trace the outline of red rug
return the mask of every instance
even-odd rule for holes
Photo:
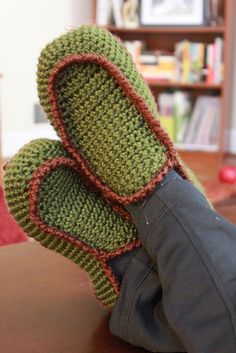
[[[2,188],[0,186],[0,246],[10,244],[22,242],[27,240],[28,238],[14,220],[9,213],[5,202]]]

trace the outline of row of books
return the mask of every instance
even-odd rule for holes
[[[223,39],[219,37],[216,37],[213,43],[208,44],[200,43],[196,43],[185,40],[176,44],[175,51],[175,56],[177,59],[177,81],[185,83],[191,83],[202,82],[220,84],[223,79]]]
[[[209,44],[193,42],[186,40],[181,41],[176,43],[174,53],[163,51],[148,51],[145,47],[145,43],[141,41],[126,41],[125,44],[128,50],[132,55],[137,66],[144,78],[150,81],[155,80],[185,83],[191,83],[205,82],[209,84],[220,84],[223,80],[223,38],[217,37],[214,42]]]
[[[193,105],[190,93],[179,91],[172,93],[160,93],[157,100],[160,116],[161,124],[175,142],[179,148],[183,147],[185,149],[196,149],[214,151],[218,149],[220,127],[221,99],[217,96],[198,96],[194,104]]]

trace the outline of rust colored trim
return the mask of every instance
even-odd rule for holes
[[[167,133],[162,128],[159,121],[154,117],[144,99],[140,96],[137,93],[131,84],[118,67],[111,62],[106,57],[93,53],[83,53],[79,54],[72,54],[62,59],[53,69],[49,77],[48,88],[48,92],[55,124],[64,146],[79,164],[80,168],[80,173],[94,186],[102,193],[105,199],[125,205],[136,202],[145,197],[148,193],[152,191],[156,185],[160,182],[170,169],[175,168],[183,178],[189,180],[187,173],[178,161],[177,155],[172,142]],[[166,155],[166,159],[164,164],[160,171],[153,177],[151,181],[140,190],[128,196],[121,196],[115,192],[101,181],[93,172],[91,167],[74,144],[70,140],[57,103],[57,93],[55,87],[58,74],[64,69],[75,63],[79,65],[86,62],[90,62],[99,65],[104,69],[116,80],[123,90],[128,98],[129,98],[147,123],[149,127],[154,133],[157,140],[167,148]]]
[[[45,162],[35,170],[29,182],[29,213],[31,221],[42,231],[51,236],[59,238],[64,240],[81,250],[91,255],[96,258],[99,262],[105,274],[112,286],[116,294],[119,294],[120,286],[119,282],[113,273],[111,267],[107,264],[107,260],[120,255],[124,253],[140,246],[141,244],[139,240],[135,240],[119,248],[112,252],[108,252],[101,250],[93,248],[89,246],[83,242],[73,237],[68,233],[59,230],[46,224],[39,214],[37,206],[38,199],[38,195],[43,178],[48,174],[55,169],[60,166],[65,166],[70,168],[80,173],[80,168],[76,162],[67,157],[57,157],[52,159]]]

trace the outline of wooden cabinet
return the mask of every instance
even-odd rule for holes
[[[224,155],[225,145],[225,132],[230,115],[231,96],[232,86],[232,59],[233,55],[232,50],[233,47],[234,17],[236,6],[235,0],[224,0],[224,5],[222,8],[222,16],[225,22],[220,26],[196,26],[154,27],[141,27],[132,29],[124,28],[119,28],[112,26],[107,27],[110,31],[125,41],[130,41],[139,40],[144,41],[150,50],[156,49],[170,51],[174,51],[175,44],[180,41],[185,39],[195,42],[202,42],[206,44],[212,43],[216,37],[222,38],[224,42],[223,64],[224,66],[224,81],[220,84],[210,84],[204,83],[186,84],[175,82],[159,82],[155,80],[148,82],[155,96],[159,93],[169,89],[189,91],[192,95],[196,97],[200,95],[211,94],[220,96],[221,100],[220,135],[218,144],[220,148],[215,152],[203,151],[197,150],[191,151],[183,150],[179,151],[181,156],[196,172],[200,173],[204,172],[204,165],[208,164],[208,169],[210,165],[216,171],[221,163]],[[94,4],[93,12],[95,21],[96,7],[96,0]]]

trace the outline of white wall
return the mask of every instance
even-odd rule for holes
[[[4,73],[1,82],[1,108],[3,139],[2,143],[3,147],[3,155],[6,157],[15,153],[21,145],[33,138],[40,137],[55,137],[54,132],[50,126],[41,124],[37,128],[33,123],[33,104],[38,101],[36,87],[36,71],[37,59],[42,48],[49,42],[67,30],[87,22],[91,19],[91,0],[62,0],[58,1],[52,0],[0,0],[0,72]]]
[[[2,129],[3,133],[2,144],[4,157],[8,157],[12,155],[25,143],[31,139],[39,137],[44,137],[54,138],[56,136],[51,126],[39,124],[36,128],[33,122],[33,104],[38,101],[36,89],[36,71],[37,59],[41,50],[47,43],[67,30],[71,29],[80,25],[91,21],[92,4],[92,0],[0,0],[0,72],[4,75],[1,81],[1,101]],[[236,37],[234,46],[235,54],[235,70],[233,70],[234,80],[232,96],[232,103],[231,126],[227,133],[228,149],[232,152],[236,153]]]

